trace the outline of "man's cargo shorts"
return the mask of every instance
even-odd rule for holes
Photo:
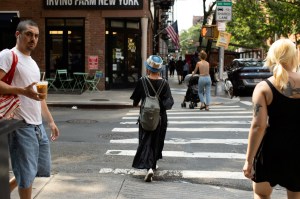
[[[36,176],[37,177],[50,177],[50,169],[51,161],[49,140],[47,136],[46,132],[42,124],[40,125],[24,124],[24,126],[16,130],[12,133],[8,135],[9,145],[11,160],[12,168],[19,187],[20,188],[29,188],[32,184]]]

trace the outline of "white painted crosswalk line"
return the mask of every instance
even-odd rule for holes
[[[234,145],[238,145],[247,144],[247,139],[192,139],[190,140],[175,138],[169,140],[165,140],[164,144],[177,144],[175,145],[182,144],[221,144]],[[138,144],[138,139],[136,138],[132,138],[134,139],[126,139],[110,140],[110,143],[121,144]]]
[[[212,179],[246,179],[243,174],[242,172],[238,172],[220,171],[209,171],[189,170],[159,170],[155,171],[155,176],[174,177],[174,176],[181,177],[185,179],[205,178]],[[116,174],[129,175],[140,176],[144,176],[146,172],[146,170],[131,169],[124,169],[116,168],[118,169],[107,168],[103,168],[98,172],[101,174],[111,174],[109,173]]]
[[[234,119],[239,118],[241,119],[252,118],[252,116],[250,115],[240,115],[242,116],[236,115],[231,116],[223,115],[219,115],[217,116],[168,116],[168,119],[224,119],[222,118],[230,119]],[[122,119],[133,119],[137,120],[138,119],[137,115],[136,117],[122,117]]]
[[[245,154],[235,153],[225,153],[205,152],[196,152],[190,153],[182,151],[163,151],[162,154],[163,156],[168,157],[173,157],[192,158],[208,158],[227,159],[245,159]],[[127,156],[134,156],[136,152],[136,150],[107,150],[106,155],[110,155]]]
[[[199,109],[195,109],[197,108],[193,109],[183,108],[179,109],[173,108],[175,109],[167,110],[168,114],[170,112],[183,112],[190,111],[199,112]],[[217,109],[226,108],[224,109],[233,108],[241,108],[240,106],[236,105],[218,105],[216,106],[209,106],[212,108],[219,108]],[[132,109],[134,110],[129,110],[129,112],[139,112],[139,109]]]
[[[205,121],[201,120],[201,121],[196,120],[192,121],[176,121],[170,120],[172,121],[168,121],[168,124],[235,124],[240,125],[249,124],[251,123],[250,119],[249,121]],[[131,121],[133,122],[120,122],[120,124],[134,124],[138,123],[135,121]]]
[[[210,111],[199,111],[199,109],[173,109],[168,111],[168,126],[167,131],[168,133],[177,132],[187,133],[191,136],[197,135],[197,137],[185,139],[185,137],[175,138],[168,137],[165,141],[165,145],[171,145],[176,146],[194,144],[192,147],[203,144],[208,144],[209,147],[216,146],[221,150],[215,151],[201,152],[191,152],[181,151],[165,150],[161,153],[164,157],[179,158],[207,159],[232,160],[239,163],[245,159],[245,153],[234,152],[237,150],[231,150],[227,153],[222,151],[222,147],[238,146],[238,148],[242,147],[246,147],[248,140],[246,139],[225,139],[221,137],[217,139],[201,137],[206,132],[210,132],[216,135],[228,132],[241,133],[243,138],[249,131],[252,115],[252,111],[249,110],[236,105],[222,105],[218,106],[210,106]],[[197,178],[210,179],[246,179],[241,171],[219,171],[221,170],[211,171],[197,170],[197,167],[196,170],[158,170],[155,172],[155,176],[173,177],[175,176],[186,179],[193,179]],[[112,132],[133,133],[131,132],[138,133],[138,127],[136,124],[139,113],[139,109],[129,111],[120,123],[122,128],[117,127],[112,129]],[[120,168],[116,169],[108,168],[104,168],[99,171],[99,173],[110,173],[136,175],[145,175],[146,170],[130,169],[124,169]],[[135,147],[138,145],[138,137],[126,139],[114,139],[109,141],[114,146],[118,146],[118,149],[123,145],[127,147],[131,144]],[[105,154],[111,156],[128,156],[133,157],[136,153],[136,148],[132,150],[116,150],[117,149],[107,150]],[[179,147],[179,149],[187,147]],[[212,126],[211,129],[207,127]],[[173,133],[178,136],[178,134]]]
[[[168,127],[167,132],[202,132],[248,132],[249,130],[249,128],[176,128]],[[114,132],[138,132],[138,127],[134,128],[115,128],[111,131]]]
[[[225,114],[223,115],[232,114],[250,114],[253,112],[249,111],[240,111],[224,112],[207,112],[199,111],[197,112],[171,112],[166,114],[169,115],[205,115],[203,114],[208,115],[214,115]],[[125,114],[129,116],[139,115],[139,112],[131,112],[129,113]]]

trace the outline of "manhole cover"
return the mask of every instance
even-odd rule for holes
[[[89,101],[110,101],[107,99],[92,99]]]
[[[74,119],[72,120],[68,120],[67,123],[83,124],[89,124],[96,123],[99,121],[87,119]]]

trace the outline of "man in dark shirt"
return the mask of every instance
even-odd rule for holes
[[[176,63],[176,70],[178,78],[179,85],[180,84],[181,84],[183,80],[183,67],[185,63],[182,61],[182,57],[179,57],[179,59]]]

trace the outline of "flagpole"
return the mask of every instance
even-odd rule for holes
[[[155,35],[154,34],[154,38],[155,38],[167,28],[165,28],[163,29]]]

